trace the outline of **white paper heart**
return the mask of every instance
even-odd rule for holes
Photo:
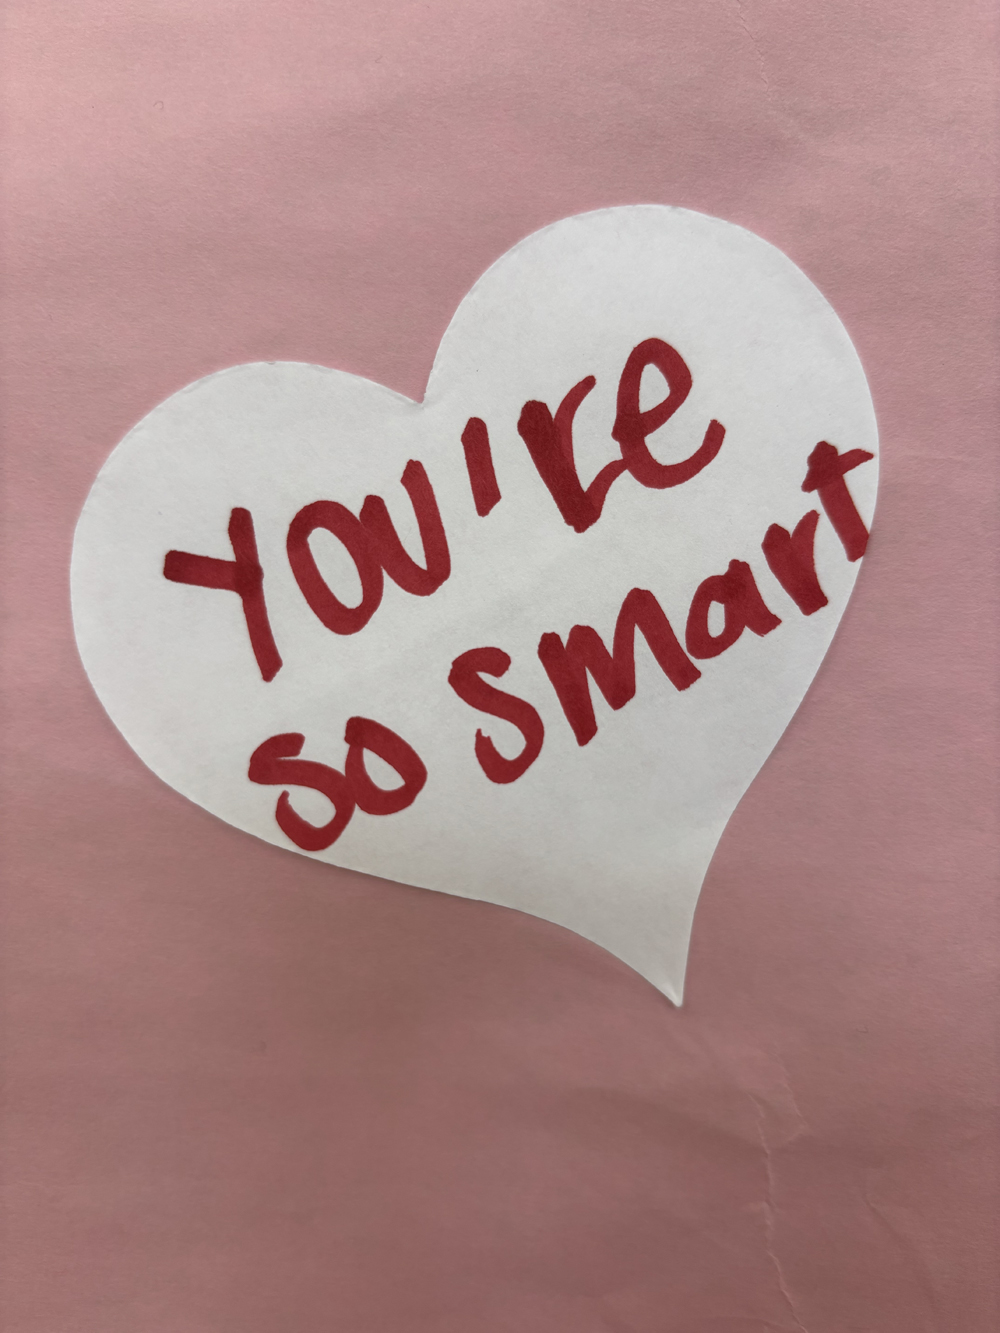
[[[72,572],[74,621],[82,659],[102,703],[136,752],[163,780],[231,824],[281,846],[411,884],[508,905],[562,924],[613,951],[679,1004],[694,906],[709,861],[730,815],[795,711],[821,662],[853,587],[877,488],[876,423],[864,373],[845,331],[825,299],[782,253],[738,226],[680,209],[638,205],[572,217],[528,237],[495,264],[464,299],[443,339],[422,405],[345,372],[295,363],[249,364],[209,376],[171,397],[133,429],[101,469],[77,525]],[[635,621],[634,695],[628,673]]]

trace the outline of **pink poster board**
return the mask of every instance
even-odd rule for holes
[[[990,1330],[996,1326],[997,631],[995,178],[997,65],[993,6],[732,6],[290,4],[110,5],[9,5],[4,48],[4,656],[6,685],[3,879],[5,1265],[0,1322],[15,1333],[309,1329],[503,1331]],[[185,800],[143,766],[100,707],[77,656],[69,610],[69,552],[79,510],[108,452],[145,413],[194,379],[242,361],[295,360],[350,370],[419,400],[447,321],[482,270],[531,231],[574,213],[630,203],[672,203],[741,224],[783,250],[833,303],[864,363],[879,423],[882,465],[877,522],[852,600],[804,704],[729,822],[697,906],[682,1010],[609,954],[562,928],[507,909],[373,879],[267,846]]]

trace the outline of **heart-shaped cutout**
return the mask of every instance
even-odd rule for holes
[[[612,951],[679,1003],[695,902],[709,861],[730,815],[795,711],[824,655],[853,587],[877,491],[876,426],[865,376],[845,331],[825,299],[782,253],[738,226],[681,209],[638,205],[572,217],[530,236],[497,261],[462,302],[442,342],[422,405],[348,373],[297,363],[249,364],[211,375],[169,398],[132,430],[102,468],[79,519],[73,554],[73,611],[85,668],[110,716],[146,764],[173,787],[233,825],[281,846],[391,879],[518,908],[565,925]]]

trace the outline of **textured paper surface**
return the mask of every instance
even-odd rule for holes
[[[342,866],[530,911],[607,947],[679,1002],[696,895],[727,819],[812,682],[854,584],[875,500],[877,438],[870,395],[856,354],[829,304],[782,254],[734,225],[683,210],[631,206],[564,220],[520,243],[477,283],[448,326],[421,405],[369,382],[321,367],[284,363],[241,366],[198,382],[157,408],[129,434],[97,478],[77,529],[73,562],[73,612],[82,659],[105,707],[142,759],[171,785],[239,828]],[[349,718],[371,718],[402,740],[415,777],[376,767],[371,779],[408,802],[403,810],[341,809]],[[478,709],[448,686],[453,663],[484,648],[507,655],[487,676],[492,687],[529,702],[536,735]],[[248,611],[233,587],[205,587],[191,555],[233,558],[226,527],[236,509],[252,527],[263,587]],[[393,553],[381,574],[356,517],[379,495],[416,570]],[[274,804],[301,770],[250,758],[266,745],[335,770],[328,794],[299,784],[283,824]],[[460,440],[471,417],[486,428],[496,481],[478,513]],[[549,470],[561,401],[581,385],[569,433],[578,486]],[[400,479],[417,464],[426,482],[425,545]],[[474,746],[479,724],[506,762],[528,753],[524,772],[479,763]],[[620,643],[615,620],[635,589],[646,612]],[[838,460],[819,491],[809,461],[817,446]],[[575,646],[573,625],[593,626],[604,647]],[[319,526],[301,557],[292,545],[302,521]],[[616,465],[608,491],[596,498],[591,478]],[[803,549],[793,557],[791,533],[811,513]],[[552,404],[533,426],[524,402]],[[641,419],[665,401],[671,417]]]
[[[996,1261],[997,640],[995,170],[996,11],[993,4],[451,4],[50,4],[6,5],[3,60],[3,656],[6,688],[2,914],[3,1228],[0,1323],[15,1333],[273,1333],[274,1329],[441,1333],[764,1333],[995,1333]],[[334,366],[419,400],[447,324],[479,274],[522,238],[562,217],[639,200],[679,205],[743,225],[790,257],[838,311],[868,374],[882,441],[878,515],[852,600],[804,703],[728,823],[695,913],[684,1007],[678,1010],[628,968],[572,933],[524,914],[365,877],[265,844],[207,814],[154,777],[115,730],[82,671],[73,636],[67,572],[75,523],[98,470],[134,423],[199,376],[240,363],[279,360]]]

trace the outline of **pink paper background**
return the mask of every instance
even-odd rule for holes
[[[992,0],[645,2],[618,0],[363,0],[7,0],[3,69],[5,549],[6,746],[3,956],[5,1333],[758,1333],[988,1333],[996,1328],[997,903],[996,294],[992,239],[997,67]],[[464,291],[490,262],[535,227],[588,208],[641,201],[677,203],[742,223],[788,252],[830,299],[853,336],[871,383],[883,439],[881,507],[855,597],[807,701],[731,822],[708,876],[696,919],[686,1007],[679,1012],[619,962],[563,930],[505,910],[339,872],[248,838],[188,803],[147,772],[104,716],[75,656],[66,583],[73,523],[102,460],[136,419],[184,383],[231,363],[273,357],[338,365],[419,397],[441,333]]]

